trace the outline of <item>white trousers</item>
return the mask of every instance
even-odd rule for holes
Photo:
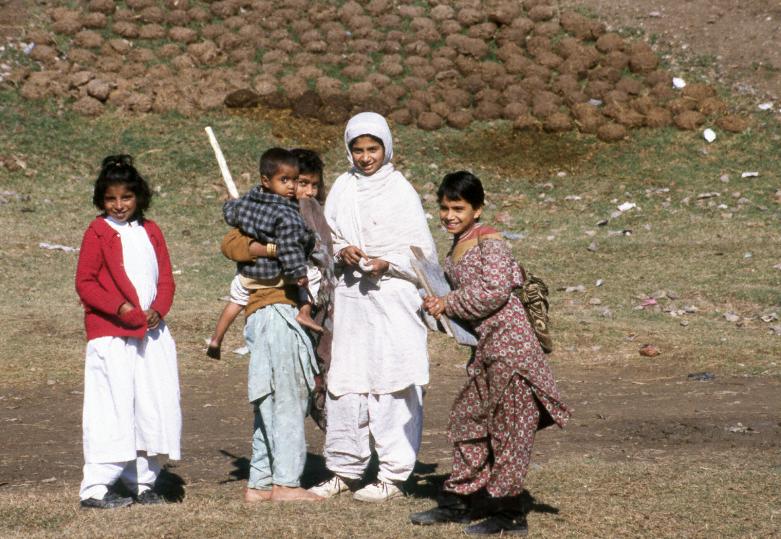
[[[422,387],[413,385],[403,390],[388,394],[364,394],[350,393],[337,397],[329,393],[326,400],[327,426],[324,453],[327,468],[339,476],[350,479],[361,478],[370,461],[372,440],[379,459],[378,479],[385,482],[400,482],[406,480],[413,471],[422,436]]]
[[[88,342],[85,365],[83,423],[84,481],[82,485],[82,497],[101,497],[106,488],[122,476],[132,490],[137,482],[139,486],[154,483],[160,466],[154,456],[164,454],[175,461],[180,458],[181,415],[179,386],[175,344],[163,321],[156,330],[149,331],[143,339],[113,337],[96,338]]]
[[[161,467],[157,457],[139,454],[135,460],[129,462],[107,463],[86,463],[83,468],[83,478],[80,489],[80,498],[84,500],[90,498],[102,499],[108,490],[108,486],[121,479],[131,493],[140,494],[152,488],[160,472]]]

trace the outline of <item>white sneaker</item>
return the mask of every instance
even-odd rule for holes
[[[342,493],[351,490],[350,485],[354,482],[343,478],[335,474],[331,479],[325,481],[315,486],[308,489],[308,491],[323,498],[331,498],[337,496]]]
[[[373,503],[379,503],[404,496],[403,491],[396,485],[392,483],[387,483],[379,480],[357,491],[353,495],[354,500]]]

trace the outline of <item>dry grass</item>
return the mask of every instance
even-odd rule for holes
[[[683,458],[621,463],[608,463],[586,458],[567,460],[553,459],[528,475],[528,487],[535,494],[528,520],[533,535],[547,537],[769,537],[775,535],[781,514],[775,501],[780,470],[766,455],[731,453],[715,456],[725,464]],[[7,537],[91,537],[103,535],[134,537],[343,537],[447,537],[461,534],[459,524],[417,528],[408,523],[408,513],[431,507],[431,499],[411,497],[380,506],[355,503],[347,497],[316,504],[262,504],[250,507],[240,502],[241,489],[238,484],[217,485],[213,483],[190,486],[184,502],[163,507],[139,507],[107,512],[78,510],[73,502],[73,486],[5,490],[0,497],[0,535]],[[753,460],[753,467],[741,464]]]

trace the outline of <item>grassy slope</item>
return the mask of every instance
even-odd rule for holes
[[[778,374],[781,343],[756,316],[781,309],[781,272],[771,267],[781,262],[779,206],[774,200],[781,169],[773,154],[781,133],[777,124],[761,125],[743,135],[723,135],[710,147],[695,134],[668,130],[635,132],[628,142],[608,146],[574,133],[560,137],[519,135],[501,123],[460,132],[446,130],[431,134],[405,128],[394,129],[399,165],[424,195],[445,171],[470,167],[489,188],[489,224],[499,211],[503,229],[527,234],[514,243],[518,256],[555,288],[583,284],[585,293],[552,292],[558,351],[552,360],[584,366],[599,363],[683,364],[688,368],[752,374]],[[91,187],[101,157],[112,152],[130,152],[159,192],[150,213],[167,235],[178,277],[178,294],[171,321],[177,339],[183,379],[199,368],[202,338],[209,334],[233,270],[216,249],[224,228],[220,215],[220,178],[202,127],[213,125],[242,191],[256,180],[256,155],[272,144],[311,145],[325,152],[329,182],[345,167],[339,128],[323,128],[276,113],[255,113],[244,116],[217,114],[197,119],[109,114],[92,121],[42,104],[24,102],[4,90],[0,94],[0,155],[15,155],[25,160],[27,171],[3,172],[1,190],[30,196],[0,205],[0,271],[5,295],[0,305],[0,362],[5,384],[25,387],[48,383],[78,384],[84,354],[81,312],[72,287],[76,255],[37,248],[40,241],[76,246],[95,210],[90,207]],[[746,468],[739,464],[750,456],[730,454],[721,468],[704,468],[686,460],[609,464],[596,460],[569,462],[554,458],[529,476],[529,487],[542,503],[561,508],[561,514],[532,513],[533,529],[550,536],[671,535],[771,535],[777,510],[770,505],[778,471],[763,464]],[[428,507],[428,500],[415,500],[388,508],[360,507],[344,499],[318,508],[276,507],[247,508],[237,503],[238,485],[191,485],[186,504],[151,510],[137,508],[108,515],[78,512],[72,501],[72,486],[23,494],[16,489],[0,493],[0,535],[95,535],[121,529],[129,535],[249,536],[258,533],[308,537],[403,536],[412,533],[405,523],[407,512]],[[680,299],[659,301],[664,306],[696,305],[700,311],[686,316],[688,327],[666,313],[635,310],[638,295],[673,289]],[[640,206],[600,228],[596,224],[626,200]],[[636,350],[644,341],[657,344],[664,354],[654,359],[640,358]],[[459,532],[453,527],[419,530],[423,538]],[[741,328],[723,319],[728,310],[750,318]],[[698,193],[719,191],[722,196],[697,202]],[[760,170],[759,178],[739,179],[743,170]],[[442,254],[449,240],[434,226]],[[736,191],[751,201],[736,211]],[[707,206],[710,202],[728,204],[729,211]],[[437,207],[429,200],[425,208],[435,216]],[[632,236],[609,234],[631,228]],[[597,242],[597,252],[586,250],[591,241]]]

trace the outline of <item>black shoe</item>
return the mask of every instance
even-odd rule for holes
[[[410,514],[410,520],[413,524],[420,525],[430,525],[442,523],[467,523],[471,521],[471,508],[468,497],[448,493],[444,493],[439,497],[437,507],[421,512]]]
[[[464,532],[468,535],[492,535],[496,534],[509,535],[527,535],[528,531],[527,521],[525,516],[510,513],[500,512],[476,524],[464,528]]]
[[[148,489],[136,497],[136,503],[144,505],[156,505],[165,504],[165,500],[151,489]]]
[[[129,497],[122,497],[114,493],[108,492],[102,499],[90,498],[80,501],[80,508],[111,509],[126,507],[133,503],[133,499]]]
[[[444,507],[438,506],[426,511],[411,514],[409,518],[412,524],[421,525],[430,525],[442,523],[467,523],[471,521],[469,509],[450,507]]]

